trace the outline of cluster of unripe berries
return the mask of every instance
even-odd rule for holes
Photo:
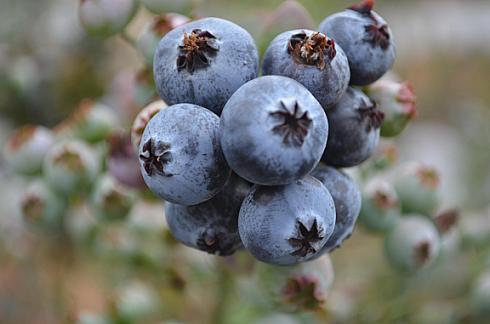
[[[139,156],[142,174],[149,188],[167,202],[165,212],[168,224],[175,237],[184,244],[214,254],[229,255],[244,246],[259,260],[277,265],[289,265],[313,259],[340,246],[351,234],[361,208],[361,195],[354,181],[339,168],[357,166],[369,158],[377,146],[381,131],[384,136],[396,136],[414,114],[413,94],[408,86],[394,83],[373,85],[370,90],[374,98],[380,93],[381,106],[356,86],[368,86],[383,76],[391,67],[395,58],[395,47],[391,31],[386,23],[373,9],[373,1],[366,0],[343,11],[329,16],[321,23],[318,31],[301,29],[285,32],[277,36],[267,48],[262,64],[262,76],[259,76],[259,57],[255,42],[247,31],[231,22],[216,18],[205,18],[181,25],[167,33],[161,40],[155,53],[153,64],[155,81],[159,95],[169,106],[155,115],[147,124],[139,144]],[[386,92],[393,92],[393,102],[383,102]],[[382,110],[384,105],[391,108],[386,113]]]

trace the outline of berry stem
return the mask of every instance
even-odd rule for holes
[[[226,260],[218,260],[216,265],[218,275],[217,279],[218,281],[216,287],[216,305],[212,313],[210,323],[222,324],[226,324],[226,307],[228,303],[230,295],[234,288],[234,279],[233,275],[230,271],[229,267],[225,264]]]

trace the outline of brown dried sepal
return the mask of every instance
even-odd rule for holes
[[[372,12],[374,5],[375,0],[365,0],[360,3],[352,6],[348,8],[357,12],[364,16],[369,18],[373,23],[365,26],[365,31],[367,35],[365,40],[371,43],[373,47],[380,46],[384,51],[389,47],[390,43],[390,34],[387,25],[379,22],[373,14]]]
[[[416,172],[416,174],[422,185],[429,189],[433,190],[437,188],[439,184],[440,180],[438,172],[433,168],[422,166]]]
[[[302,111],[297,101],[294,101],[294,106],[289,108],[287,103],[281,100],[280,106],[280,110],[269,114],[279,122],[272,128],[272,132],[283,137],[283,142],[285,145],[296,146],[302,146],[307,135],[312,121],[309,117],[307,111],[303,112]]]
[[[326,64],[325,59],[325,55],[330,61],[335,58],[336,54],[335,44],[334,40],[329,38],[323,34],[318,32],[309,36],[304,32],[293,35],[290,39],[288,45],[288,52],[297,63],[315,66],[321,70],[325,68]]]
[[[36,196],[31,195],[24,198],[21,203],[21,207],[22,213],[26,219],[26,220],[31,222],[35,222],[39,221],[42,217],[44,211],[45,205],[43,201],[38,197]]]
[[[208,229],[203,231],[199,237],[196,242],[197,247],[201,250],[211,254],[216,254],[222,256],[228,256],[234,253],[233,244],[227,244],[226,241],[227,241],[224,233],[217,231],[213,229]]]
[[[370,104],[362,103],[361,102],[361,106],[358,111],[359,111],[361,120],[368,119],[367,128],[366,126],[366,131],[371,131],[372,129],[376,129],[380,128],[384,120],[385,116],[383,112],[376,107],[376,103],[372,101],[371,102]]]
[[[70,171],[74,172],[78,172],[84,169],[84,164],[78,152],[73,151],[69,148],[65,147],[59,154],[55,156],[53,161],[55,165],[59,165]]]
[[[306,310],[317,310],[325,303],[325,298],[322,293],[318,289],[318,283],[316,279],[309,276],[303,276],[295,276],[288,279],[282,291],[285,302],[289,304],[293,305],[299,309]]]
[[[460,214],[458,210],[453,209],[441,213],[435,217],[435,223],[440,233],[444,234],[448,232],[455,227],[458,222],[460,217]]]
[[[148,176],[152,176],[154,170],[166,177],[170,177],[174,174],[164,172],[164,168],[171,160],[170,144],[164,143],[157,143],[155,148],[152,143],[151,137],[143,146],[143,154],[139,155],[140,160],[143,161],[143,166]]]
[[[191,33],[184,33],[183,45],[179,45],[180,52],[177,59],[177,67],[178,71],[185,69],[190,73],[194,72],[195,69],[202,68],[209,66],[209,56],[215,55],[219,48],[218,44],[214,35],[207,31],[198,29],[194,29]]]
[[[374,198],[373,198],[375,203],[380,209],[387,210],[396,207],[398,204],[398,200],[393,196],[385,192],[377,190],[374,194]]]
[[[430,242],[424,241],[423,241],[415,247],[414,253],[415,263],[418,268],[420,268],[424,266],[429,260],[431,252],[431,246]]]
[[[301,221],[297,220],[297,232],[296,237],[292,237],[288,239],[289,244],[296,249],[296,250],[291,253],[292,256],[306,257],[307,255],[317,253],[316,249],[311,244],[323,240],[322,230],[317,224],[317,220],[315,219],[309,230],[306,227]]]
[[[10,150],[15,151],[17,150],[29,141],[34,135],[36,131],[37,127],[33,125],[26,125],[16,130],[8,142],[8,146]]]

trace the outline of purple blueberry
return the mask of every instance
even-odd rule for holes
[[[276,37],[269,46],[265,54],[262,71],[264,75],[280,75],[289,77],[301,83],[311,92],[324,108],[330,107],[338,101],[346,90],[348,86],[350,78],[350,72],[347,58],[342,49],[333,40],[321,33],[309,30],[301,29],[284,32]]]
[[[382,112],[376,108],[376,104],[367,97],[362,91],[352,88],[348,88],[346,92],[337,105],[327,110],[330,128],[327,146],[322,159],[326,163],[338,167],[349,167],[357,165],[369,158],[377,146],[380,135],[380,127],[384,117]]]
[[[248,81],[258,77],[258,52],[254,41],[249,33],[239,26],[226,20],[215,18],[205,18],[179,26],[163,37],[155,54],[154,61],[154,75],[158,93],[165,102],[170,105],[180,103],[191,103],[205,107],[219,114],[230,97],[237,89]]]
[[[347,174],[335,168],[320,163],[313,171],[311,175],[322,182],[322,183],[329,191],[334,201],[336,213],[336,219],[334,231],[320,252],[330,252],[339,247],[347,239],[351,236],[361,208],[361,194],[357,185]]]
[[[178,104],[162,110],[149,121],[142,137],[139,149],[139,155],[141,170],[144,179],[149,188],[158,196],[170,202],[185,205],[193,205],[201,203],[213,197],[225,184],[230,174],[230,170],[225,161],[220,145],[218,136],[219,126],[219,117],[205,108],[190,104]]]
[[[337,44],[341,46],[347,56],[350,65],[351,77],[350,84],[355,85],[363,86],[374,82],[382,76],[390,69],[394,62],[396,54],[395,46],[392,33],[385,20],[375,12],[372,9],[374,5],[374,0],[364,0],[359,4],[351,7],[341,12],[333,14],[325,19],[319,26],[319,31],[333,38]]]
[[[325,147],[328,134],[328,122],[324,111],[321,106],[311,93],[297,81],[281,76],[264,76],[249,82],[240,88],[230,99],[226,105],[221,116],[220,133],[221,144],[227,161],[232,169],[241,177],[253,183],[264,185],[281,185],[290,183],[308,174],[317,164]]]
[[[216,254],[224,256],[233,254],[235,251],[243,246],[238,233],[238,218],[240,207],[245,197],[250,190],[250,184],[233,173],[229,180],[223,189],[213,198],[201,204],[189,206],[167,203],[165,209],[166,218],[170,229],[176,239],[186,245],[212,254]]]
[[[240,210],[239,221],[239,233],[245,247],[260,261],[278,265],[290,265],[309,260],[317,256],[333,232],[335,225],[335,206],[331,194],[320,181],[310,176],[307,176],[286,186],[254,186],[244,201]]]

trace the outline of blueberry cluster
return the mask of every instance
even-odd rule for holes
[[[364,92],[353,86],[367,86],[383,76],[392,65],[395,57],[395,47],[392,34],[385,21],[372,10],[373,0],[366,1],[325,18],[318,31],[301,29],[284,32],[274,39],[265,52],[260,77],[258,50],[249,32],[229,21],[216,18],[205,18],[178,26],[162,37],[154,56],[154,77],[159,95],[169,106],[155,115],[145,127],[139,147],[141,171],[148,187],[157,195],[168,202],[165,209],[168,224],[176,239],[188,246],[217,255],[229,255],[244,246],[260,261],[280,265],[290,265],[313,259],[338,247],[351,235],[361,207],[361,195],[354,181],[339,168],[357,166],[370,157],[378,143],[384,114]]]

